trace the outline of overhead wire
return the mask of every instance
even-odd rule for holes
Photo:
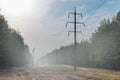
[[[90,17],[91,13],[92,15],[99,9],[103,6],[106,1],[107,0],[101,0],[95,5],[97,5],[94,9],[94,6],[91,11],[86,14],[89,14],[89,16],[83,21],[85,21],[89,19],[90,19],[91,15]]]
[[[93,15],[98,9],[102,7],[106,0],[99,0],[99,1],[96,5],[98,6],[91,8],[93,9],[89,11],[91,12],[86,13],[90,15],[86,18],[85,18],[84,22],[85,21],[91,18],[90,14],[92,14]],[[75,5],[73,6],[78,6],[79,5],[80,2],[80,4],[81,5],[85,4],[84,3],[84,0],[81,2],[81,4],[80,1],[81,0],[77,0],[75,4],[74,2]],[[56,36],[58,33],[58,35],[66,31],[65,30],[64,28],[63,30],[57,33]]]
[[[92,15],[100,8],[101,8],[106,1],[107,0],[99,0],[97,4],[93,6],[94,7],[90,9],[92,10],[88,10],[90,11],[86,13],[89,14],[89,16],[84,20],[88,20],[89,18],[90,16],[91,18],[90,14],[92,14]],[[79,5],[77,4],[82,5],[84,4],[84,0],[81,2],[81,4],[79,4],[80,2],[80,0],[77,0],[76,2],[76,6],[77,6]],[[87,16],[86,14],[85,16]]]
[[[93,9],[89,11],[91,12],[86,13],[90,15],[86,18],[85,18],[84,22],[88,20],[89,19],[91,19],[91,15],[90,17],[91,13],[93,15],[96,11],[102,7],[106,0],[99,0],[97,4],[94,6],[97,6],[90,9]],[[81,33],[83,40],[85,40],[83,33]],[[77,0],[76,5],[77,6],[78,5],[80,0]],[[84,0],[81,4],[83,5]]]

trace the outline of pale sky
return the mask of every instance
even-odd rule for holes
[[[63,45],[68,45],[72,43],[73,43],[73,37],[72,33],[69,37],[67,35],[68,31],[73,29],[73,25],[68,25],[68,28],[65,28],[66,21],[73,21],[73,18],[72,15],[70,19],[67,19],[67,15],[69,11],[70,12],[74,11],[74,7],[76,6],[77,8],[77,12],[81,12],[83,14],[83,18],[82,19],[78,16],[77,20],[79,21],[83,21],[86,25],[86,27],[85,28],[80,25],[76,26],[78,27],[77,29],[83,32],[83,36],[82,38],[81,34],[77,34],[77,40],[80,42],[83,38],[90,38],[91,35],[99,25],[100,21],[104,19],[105,18],[112,18],[120,9],[120,0],[0,0],[0,7],[2,10],[0,13],[2,13],[8,21],[9,26],[14,29],[19,29],[24,39],[25,43],[29,46],[31,52],[32,50],[32,48],[35,47],[35,50],[36,58],[40,58],[38,57],[45,55],[45,53],[49,52],[56,48],[58,48]]]

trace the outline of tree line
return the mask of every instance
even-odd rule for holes
[[[76,54],[77,55],[76,60],[77,66],[84,67],[101,68],[109,69],[113,69],[120,70],[120,12],[119,12],[111,19],[105,19],[101,21],[98,27],[92,35],[90,39],[88,40],[84,40],[79,43],[77,43],[77,47]],[[74,63],[73,59],[74,57],[74,46],[72,43],[71,45],[63,46],[58,49],[56,49],[44,56],[38,60],[42,63],[53,64],[59,64],[73,65]]]
[[[4,16],[0,14],[0,68],[15,67],[21,67],[29,65],[31,62],[31,57],[32,57],[29,51],[29,50],[28,46],[24,43],[24,39],[23,38],[20,34],[20,32],[10,28],[7,22],[7,20],[5,20]]]

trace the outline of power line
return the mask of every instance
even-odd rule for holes
[[[98,2],[99,3],[95,5],[99,5],[94,8],[94,6],[91,11],[91,12],[86,13],[90,15],[92,14],[93,15],[98,9],[102,7],[106,0],[102,0],[101,2],[101,0]],[[88,20],[88,18],[89,20],[91,16],[88,16],[84,21]]]
[[[106,0],[99,0],[100,1],[96,4],[97,6],[92,8],[92,10],[86,14],[93,14],[101,7],[102,7]],[[77,6],[79,4],[80,0],[77,0],[75,4]],[[89,17],[85,18],[84,22],[85,21],[87,20],[90,19],[91,16],[87,16]],[[58,33],[57,34],[57,35],[62,33],[66,31],[64,30],[63,30]],[[83,6],[84,0],[81,2],[81,6],[82,4]]]
[[[77,31],[76,29],[76,25],[79,24],[83,24],[81,25],[85,26],[84,22],[77,22],[76,17],[77,19],[77,15],[80,15],[82,18],[82,13],[77,13],[76,8],[75,6],[75,11],[73,12],[69,12],[68,17],[69,19],[70,15],[74,15],[74,22],[66,22],[66,28],[68,23],[69,25],[69,23],[74,24],[74,30],[73,31],[69,31],[68,34],[69,36],[70,33],[74,33],[74,62],[73,60],[74,64],[73,62],[74,66],[74,70],[78,69],[77,68],[76,54],[76,48],[77,42],[76,37],[76,33],[81,33],[81,31]]]
[[[80,0],[76,0],[75,4],[73,5],[76,6],[78,5]],[[65,29],[61,31],[56,34],[57,35],[58,35],[65,32]],[[83,4],[84,2],[84,0],[80,3]]]
[[[89,12],[86,13],[90,15],[95,13],[99,8],[103,6],[103,4],[107,1],[105,0],[99,0],[97,4],[96,3],[96,8],[94,5],[93,9],[92,7],[90,11],[89,9]],[[77,0],[75,6],[77,6],[79,5],[77,4],[82,5],[84,4],[84,0],[83,1],[79,0]],[[85,20],[86,20],[90,19],[88,18],[92,16],[88,16]],[[78,3],[81,1],[81,4]]]

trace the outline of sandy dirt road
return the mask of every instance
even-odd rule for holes
[[[120,72],[118,71],[103,70],[99,69],[82,68],[80,68],[76,71],[74,71],[72,67],[68,66],[64,66],[66,65],[62,66],[44,66],[33,68],[16,69],[10,70],[4,70],[0,72],[0,80],[120,80]]]

